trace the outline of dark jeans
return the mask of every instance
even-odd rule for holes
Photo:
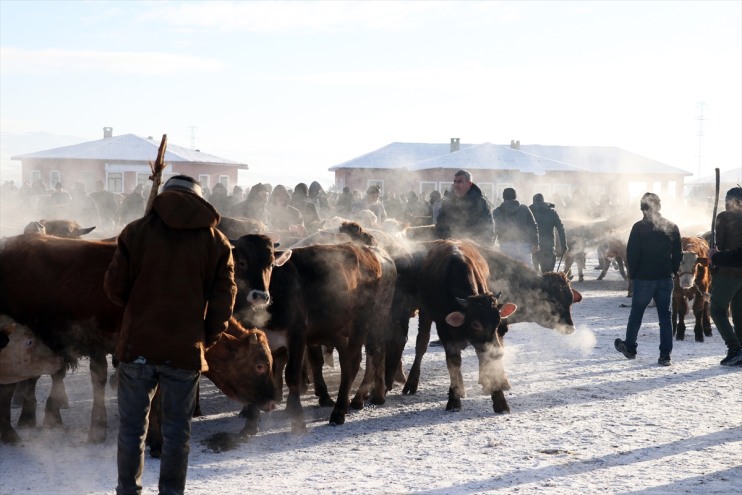
[[[636,341],[645,310],[654,297],[660,327],[660,344],[659,349],[662,356],[671,354],[673,347],[671,315],[671,301],[673,282],[671,278],[654,280],[645,280],[635,279],[631,281],[633,289],[631,309],[627,325],[625,342],[629,350],[636,350]]]
[[[160,463],[159,494],[184,494],[188,462],[191,421],[194,409],[200,371],[182,370],[163,365],[119,363],[118,402],[120,421],[117,456],[118,478],[117,495],[141,494],[142,489],[141,480],[144,462],[145,439],[151,402],[158,384],[161,393],[163,446]]]
[[[542,250],[532,255],[533,263],[534,268],[544,273],[553,271],[556,263],[556,254],[552,251],[546,251]]]
[[[711,287],[710,314],[719,332],[728,348],[731,350],[740,348],[742,343],[742,279],[738,278],[729,277],[722,275],[714,275]],[[731,311],[732,321],[734,325],[730,324],[728,314],[729,309]]]

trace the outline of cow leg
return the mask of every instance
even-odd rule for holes
[[[287,366],[288,356],[288,352],[286,348],[282,348],[282,349],[272,354],[274,360],[273,365],[272,375],[276,400],[277,404],[283,401],[283,388],[284,382],[283,377]]]
[[[618,265],[619,272],[623,279],[623,280],[627,280],[627,275],[626,271],[624,267],[624,260],[618,257],[617,256],[616,261]]]
[[[429,344],[432,321],[428,316],[421,311],[418,320],[418,333],[416,341],[416,352],[414,361],[409,373],[407,381],[403,388],[403,395],[412,394],[416,393],[418,388],[421,369],[421,362],[424,355],[427,350]]]
[[[105,388],[107,381],[107,364],[106,353],[90,355],[90,366],[91,380],[93,388],[93,406],[91,414],[91,423],[88,438],[88,443],[102,443],[106,440],[107,413],[105,405]]]
[[[384,369],[385,379],[384,379],[387,392],[392,389],[395,381],[399,381],[404,384],[406,381],[401,360],[408,337],[410,317],[406,314],[398,319],[392,317],[385,347]],[[393,308],[392,315],[396,314]]]
[[[709,302],[704,300],[702,315],[702,323],[704,331],[704,335],[708,337],[712,336],[712,331],[710,315],[710,307]]]
[[[11,408],[22,408],[25,398],[25,394],[27,393],[27,389],[29,385],[28,380],[24,380],[23,382],[18,382],[14,392],[11,404]]]
[[[0,442],[7,444],[15,444],[21,441],[19,436],[12,426],[11,421],[11,404],[17,384],[13,383],[14,384],[4,384],[0,385]]]
[[[462,378],[461,369],[461,350],[453,345],[448,345],[444,344],[446,355],[446,362],[450,377],[451,383],[448,394],[449,398],[446,406],[446,410],[456,412],[461,410],[461,400],[465,395],[465,389]]]
[[[43,426],[47,428],[54,428],[63,426],[60,410],[61,407],[58,399],[60,395],[57,391],[65,386],[62,383],[67,373],[63,370],[62,370],[50,376],[52,380],[51,390],[45,404],[43,423]]]
[[[583,283],[584,279],[584,271],[586,267],[586,256],[584,252],[576,255],[576,262],[578,270],[578,281]]]
[[[510,390],[510,385],[505,371],[503,361],[504,351],[501,343],[491,343],[487,345],[475,346],[479,362],[479,381],[482,386],[483,392],[491,394],[494,412],[498,414],[503,413],[509,413],[510,409],[503,391]]]
[[[307,346],[307,358],[311,368],[315,394],[318,398],[319,404],[322,407],[331,407],[335,405],[335,403],[329,395],[328,388],[324,379],[322,371],[324,361],[324,357],[321,345],[315,346]]]
[[[300,336],[296,336],[290,337],[288,349],[288,356],[285,376],[287,385],[289,390],[286,408],[286,414],[290,417],[291,423],[291,429],[293,433],[302,433],[306,431],[306,426],[302,407],[300,399],[300,384],[303,359],[306,346],[305,341],[305,333],[303,330]]]
[[[597,280],[601,280],[606,276],[607,272],[611,265],[611,263],[609,259],[605,258],[602,262],[602,267],[601,272],[597,278]]]
[[[695,293],[692,308],[695,319],[694,330],[695,337],[695,341],[700,342],[704,342],[703,314],[704,306],[704,301],[703,296]]]
[[[239,416],[244,416],[246,419],[245,424],[240,432],[240,436],[244,436],[248,435],[253,436],[257,434],[260,414],[259,408],[253,404],[246,404],[243,408]]]
[[[384,381],[384,374],[382,371],[385,367],[385,350],[380,337],[368,336],[366,346],[366,368],[363,380],[357,392],[350,405],[354,409],[362,409],[364,405],[364,401],[368,398],[370,389],[372,392],[371,403],[375,405],[381,405],[385,403],[386,387]]]
[[[337,347],[340,358],[341,370],[341,379],[335,406],[331,414],[329,423],[333,425],[343,425],[348,412],[349,404],[349,396],[352,384],[359,370],[363,345],[362,330],[354,328],[347,346],[343,345]]]
[[[676,329],[676,340],[683,341],[685,337],[685,332],[686,328],[685,321],[685,316],[688,310],[688,306],[686,297],[681,291],[675,301],[677,301],[677,315],[678,321]]]
[[[22,410],[17,425],[20,428],[36,428],[36,412],[37,408],[36,391],[36,384],[39,378],[37,377],[27,380],[26,380],[23,398]]]

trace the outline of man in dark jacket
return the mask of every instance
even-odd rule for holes
[[[518,203],[516,191],[512,188],[506,188],[503,192],[503,203],[492,212],[495,224],[495,235],[500,245],[500,251],[512,258],[529,265],[532,263],[531,256],[539,251],[539,238],[538,227],[531,211],[528,206]]]
[[[144,442],[148,423],[147,417],[155,391],[158,386],[162,399],[162,425],[164,441],[160,464],[159,493],[183,493],[187,474],[190,432],[200,372],[208,370],[204,350],[216,342],[227,326],[233,307],[237,290],[234,280],[234,268],[229,241],[215,228],[220,218],[214,207],[201,197],[201,185],[189,176],[174,176],[167,181],[161,194],[155,198],[151,212],[126,226],[118,237],[118,246],[105,277],[104,288],[110,300],[125,307],[115,355],[119,361],[118,403],[120,420],[117,457],[118,471],[117,494],[139,494],[142,490],[141,480],[144,460]]]
[[[727,366],[742,365],[742,267],[717,263],[723,260],[723,256],[719,258],[720,253],[710,259],[713,263],[710,308],[710,314],[728,349],[727,356],[719,363]],[[742,245],[742,187],[730,188],[725,197],[725,211],[718,213],[716,220],[716,248],[720,250],[728,250],[739,249]],[[728,312],[731,312],[733,326],[729,321]]]
[[[491,247],[493,242],[493,221],[489,206],[480,189],[472,181],[472,174],[465,170],[459,170],[454,174],[453,191],[442,203],[436,223],[436,236],[441,239],[453,238],[458,239],[471,239],[485,247]]]
[[[546,203],[542,194],[538,193],[533,196],[533,204],[529,207],[537,224],[539,239],[539,251],[533,255],[533,264],[535,268],[543,273],[553,271],[556,263],[556,255],[561,256],[565,253],[567,248],[565,230],[558,214],[555,209],[555,205],[551,203]],[[559,250],[555,253],[555,247],[554,230],[556,230],[559,237]]]
[[[645,310],[652,299],[655,300],[660,329],[660,356],[657,363],[664,366],[671,366],[671,353],[673,348],[671,314],[671,298],[673,286],[673,277],[678,271],[682,258],[682,250],[680,234],[677,226],[660,215],[661,201],[655,193],[644,193],[640,205],[644,218],[633,225],[627,245],[627,262],[632,284],[632,300],[631,309],[627,325],[625,341],[616,338],[615,348],[630,360],[636,357],[637,338]]]

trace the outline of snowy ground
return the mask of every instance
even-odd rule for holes
[[[717,364],[727,350],[717,332],[703,343],[676,341],[670,368],[657,366],[659,340],[656,313],[649,308],[640,334],[637,360],[629,361],[613,349],[613,339],[623,337],[628,313],[625,284],[613,270],[599,283],[589,271],[586,282],[573,284],[585,297],[573,310],[578,330],[568,337],[529,323],[512,325],[507,337],[507,364],[512,390],[506,395],[513,413],[494,416],[489,396],[482,395],[477,384],[477,360],[471,348],[464,353],[464,375],[469,395],[458,414],[444,411],[448,380],[442,347],[431,347],[424,360],[420,389],[416,396],[402,396],[398,385],[383,406],[351,413],[343,427],[328,426],[330,409],[315,407],[313,397],[303,397],[309,425],[306,435],[293,436],[281,409],[263,418],[259,435],[220,454],[208,448],[205,441],[220,432],[238,432],[244,423],[236,416],[240,406],[228,400],[204,378],[201,397],[204,416],[194,420],[187,492],[193,494],[391,494],[414,493],[430,495],[501,493],[589,494],[594,493],[671,494],[688,493],[723,494],[742,493],[742,367],[728,368]],[[62,411],[67,430],[19,430],[24,442],[16,446],[0,445],[0,494],[113,494],[116,480],[115,446],[118,424],[115,394],[108,392],[109,436],[103,445],[85,444],[91,404],[91,388],[85,364],[66,380],[71,408]],[[147,456],[144,475],[145,494],[156,493],[159,462]],[[403,358],[407,370],[414,358],[413,333]],[[49,380],[44,376],[38,398],[45,401]],[[337,383],[337,371],[326,368],[327,381]],[[14,424],[20,411],[13,409]]]

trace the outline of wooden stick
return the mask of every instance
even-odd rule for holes
[[[711,231],[712,246],[710,247],[716,248],[716,221],[718,205],[719,198],[720,192],[720,169],[715,167],[715,196],[713,212]]]
[[[152,186],[145,210],[145,216],[151,211],[155,199],[159,191],[159,188],[162,183],[162,173],[165,167],[164,158],[167,146],[167,135],[163,134],[160,146],[158,150],[156,161],[149,164],[152,174],[149,178],[152,182]]]

